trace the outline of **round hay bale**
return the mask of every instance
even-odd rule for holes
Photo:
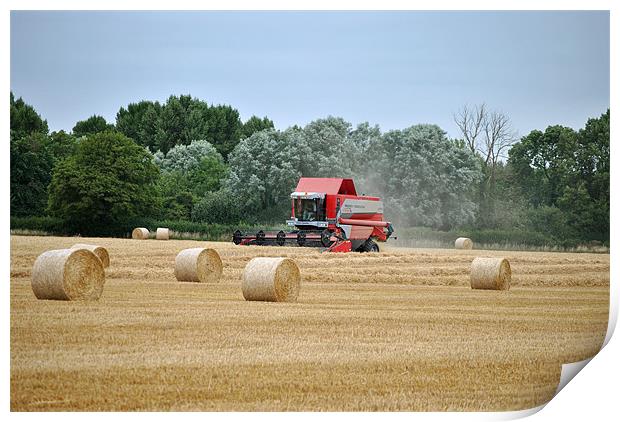
[[[167,228],[157,228],[156,235],[156,239],[159,240],[169,240],[169,229]]]
[[[108,252],[106,248],[99,246],[95,245],[85,244],[78,243],[71,246],[71,249],[85,249],[89,250],[95,254],[100,260],[104,268],[108,268],[110,264],[110,260]]]
[[[296,302],[300,288],[300,272],[298,266],[292,259],[286,258],[277,258],[260,257],[251,259],[245,268],[242,277],[242,292],[245,299],[250,301]]]
[[[214,249],[200,248],[185,249],[178,253],[175,259],[175,276],[178,281],[197,282],[218,282],[222,274],[223,266],[220,256]]]
[[[458,249],[466,249],[470,250],[473,249],[473,242],[471,239],[467,238],[460,237],[456,239],[455,244],[455,248]]]
[[[472,261],[470,275],[470,280],[472,289],[482,289],[507,290],[510,288],[511,274],[511,269],[508,260],[504,258],[497,258],[477,257]]]
[[[138,239],[142,240],[147,239],[149,238],[150,234],[149,230],[145,228],[135,228],[132,232],[132,239]]]
[[[31,285],[35,296],[39,299],[76,300],[98,300],[103,290],[105,279],[103,266],[99,258],[92,251],[85,249],[63,249],[47,251],[37,257],[33,267]]]

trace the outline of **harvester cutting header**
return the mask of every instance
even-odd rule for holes
[[[240,245],[268,245],[314,247],[322,247],[331,252],[378,252],[379,248],[376,242],[385,242],[393,232],[392,224],[383,219],[383,204],[379,197],[358,196],[352,179],[340,178],[306,178],[302,177],[291,196],[292,204],[291,219],[286,222],[295,229],[291,231],[270,232],[261,230],[254,234],[245,234],[238,230],[233,234],[233,243]]]

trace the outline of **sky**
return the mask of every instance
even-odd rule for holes
[[[119,107],[142,100],[164,101],[171,95],[189,94],[213,104],[228,104],[238,109],[244,121],[253,115],[270,117],[279,130],[331,115],[341,117],[355,125],[367,121],[386,131],[423,123],[437,124],[452,137],[460,137],[452,116],[464,106],[485,103],[488,108],[506,113],[520,137],[534,130],[557,124],[580,129],[590,117],[597,117],[606,111],[610,103],[609,12],[603,11],[383,12],[183,12],[11,11],[10,83],[13,93],[35,107],[52,129],[70,131],[76,122],[96,114],[113,123]]]

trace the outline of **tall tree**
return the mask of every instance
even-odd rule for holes
[[[47,186],[51,178],[51,173],[54,162],[54,157],[49,148],[48,127],[47,122],[43,120],[33,107],[25,103],[22,98],[16,99],[11,91],[10,96],[10,209],[11,215],[19,216],[42,215],[47,201]]]
[[[45,146],[53,158],[54,164],[66,158],[75,152],[78,144],[78,140],[76,137],[61,130],[57,132],[55,131],[48,136],[45,141]]]
[[[267,209],[271,209],[288,202],[289,195],[302,173],[302,162],[307,158],[302,131],[295,129],[288,129],[283,132],[272,129],[258,132],[240,142],[229,156],[230,172],[224,186],[238,198],[239,206],[245,210],[248,215]]]
[[[213,146],[205,140],[193,141],[190,145],[177,145],[166,154],[159,152],[155,153],[155,162],[162,171],[162,178],[174,179],[177,190],[183,190],[190,193],[198,198],[203,196],[208,192],[218,190],[220,186],[220,182],[226,177],[228,169],[221,156]],[[162,182],[169,186],[174,186],[169,180]]]
[[[584,128],[578,132],[578,145],[575,151],[575,164],[569,181],[558,201],[558,206],[565,212],[569,223],[583,238],[596,240],[609,241],[610,218],[610,115],[609,110],[598,118],[592,118],[588,120]]]
[[[218,105],[209,108],[209,116],[208,135],[205,139],[209,141],[218,151],[222,156],[226,159],[240,140],[242,135],[242,124],[237,110],[227,105]]]
[[[152,215],[156,206],[155,182],[158,176],[158,170],[151,156],[144,148],[137,145],[130,139],[120,133],[108,131],[92,135],[80,142],[74,154],[62,161],[55,167],[49,189],[49,212],[65,221],[66,226],[82,234],[108,233],[128,220],[139,216]]]
[[[349,156],[352,166],[352,173],[349,175],[355,178],[357,184],[364,187],[368,192],[375,190],[370,184],[369,179],[371,175],[369,159],[370,156],[368,151],[370,147],[380,141],[382,134],[378,125],[372,126],[366,121],[357,125],[355,129],[349,132],[348,136],[351,142],[351,147],[353,152]]]
[[[598,118],[592,118],[588,120],[584,128],[580,130],[578,139],[579,147],[576,152],[577,170],[581,178],[584,180],[589,196],[606,204],[609,209],[610,186],[610,111],[609,109]]]
[[[176,96],[171,95],[162,106],[157,102],[144,101],[128,105],[126,109],[122,107],[117,114],[116,121],[118,130],[135,140],[138,144],[148,147],[151,152],[159,150],[165,154],[176,145],[187,145],[196,140],[205,140],[214,146],[225,159],[239,141],[242,135],[242,124],[237,110],[229,106],[222,105],[210,106],[206,102],[187,95]]]
[[[448,229],[473,222],[477,209],[476,203],[471,199],[472,194],[471,190],[481,177],[480,166],[475,156],[470,150],[447,138],[445,132],[435,125],[416,125],[403,130],[394,130],[386,133],[377,141],[370,146],[368,154],[373,159],[369,161],[369,184],[382,194],[391,219],[403,225],[416,226],[428,226],[441,229]]]
[[[253,115],[243,124],[241,132],[244,139],[250,137],[253,133],[258,132],[262,130],[274,128],[274,123],[269,119],[266,116],[262,119],[258,117]]]
[[[185,126],[182,136],[182,144],[186,145],[193,141],[202,139],[204,140],[208,139],[212,140],[209,136],[209,128],[211,124],[210,117],[210,109],[207,103],[196,99],[191,101],[186,111]]]
[[[529,200],[534,206],[545,205],[555,205],[558,198],[561,194],[564,186],[569,182],[570,169],[574,167],[574,152],[578,145],[577,133],[571,128],[560,126],[550,126],[543,132],[536,130],[531,132],[512,147],[509,153],[509,162],[518,176],[517,180]]]
[[[33,107],[25,103],[21,97],[15,100],[14,95],[11,91],[10,94],[10,129],[16,139],[23,136],[28,135],[34,132],[45,134],[49,132],[47,121],[42,119]]]
[[[477,152],[483,159],[487,167],[494,168],[501,159],[506,158],[506,152],[516,140],[517,135],[513,129],[509,117],[505,113],[495,110],[489,110],[483,102],[482,104],[471,107],[467,105],[463,106],[459,112],[453,116],[455,122],[459,128],[467,146],[472,152]]]
[[[471,199],[471,185],[481,178],[480,165],[471,151],[446,138],[445,133],[438,126],[418,125],[403,131],[394,131],[382,136],[378,127],[363,123],[352,130],[351,124],[340,118],[330,116],[312,122],[302,129],[290,128],[283,132],[268,130],[255,133],[249,138],[241,141],[230,156],[231,170],[225,186],[238,197],[239,204],[251,214],[264,209],[284,208],[291,192],[300,176],[335,177],[356,177],[359,187],[369,193],[381,194],[389,205],[390,217],[405,224],[418,224],[444,228],[471,222],[477,207]]]
[[[158,149],[166,154],[170,149],[176,145],[184,144],[188,143],[184,136],[186,121],[186,116],[187,112],[179,98],[174,96],[170,96],[160,113],[158,137],[157,142]]]
[[[588,120],[585,127],[578,132],[570,128],[561,126],[550,126],[543,132],[533,131],[514,145],[509,154],[509,163],[514,169],[517,176],[516,181],[533,206],[542,210],[550,208],[559,209],[561,216],[581,240],[594,240],[609,241],[609,110],[598,118]]]
[[[54,159],[45,146],[47,141],[46,135],[36,131],[20,137],[11,136],[10,145],[10,162],[11,166],[10,185],[10,215],[20,216],[43,215],[47,201],[47,187],[50,181]]]
[[[483,132],[487,115],[486,105],[483,103],[472,107],[466,105],[456,114],[453,115],[454,120],[461,132],[468,148],[473,152],[478,151],[479,137]]]
[[[509,116],[502,112],[491,109],[490,111],[484,103],[473,107],[465,106],[455,115],[454,119],[469,150],[478,154],[483,164],[482,168],[484,176],[481,181],[477,194],[477,201],[479,205],[479,211],[477,215],[477,225],[487,227],[496,227],[501,222],[495,216],[495,208],[498,202],[497,187],[497,180],[498,166],[507,158],[506,153],[517,138],[517,134],[513,129]]]
[[[78,121],[73,128],[72,132],[74,136],[78,137],[87,136],[106,131],[114,129],[114,125],[108,124],[103,116],[94,115],[83,121]]]
[[[507,158],[506,153],[510,146],[515,142],[517,137],[516,133],[513,129],[509,118],[506,114],[496,111],[491,111],[486,117],[483,128],[484,132],[484,142],[481,148],[477,149],[485,160],[485,164],[493,170],[492,175],[494,178],[494,170],[498,162],[502,159]]]
[[[141,101],[137,103],[130,103],[127,108],[121,107],[116,116],[116,126],[117,130],[135,141],[139,144],[147,147],[153,152],[158,149],[157,141],[161,136],[158,137],[160,122],[161,105],[157,102],[145,101]]]
[[[303,152],[304,158],[301,169],[304,176],[325,177],[349,177],[354,173],[357,155],[356,146],[350,136],[352,124],[339,117],[329,116],[325,118],[314,120],[304,127],[303,132],[304,143],[298,146]]]

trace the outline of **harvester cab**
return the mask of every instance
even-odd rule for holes
[[[314,247],[319,247],[331,252],[376,252],[380,250],[377,242],[385,242],[393,232],[392,224],[383,219],[383,204],[379,197],[358,196],[352,179],[340,178],[301,178],[295,190],[291,195],[292,208],[291,219],[287,220],[287,224],[292,227],[291,231],[272,232],[260,230],[256,233],[244,233],[237,229],[233,236],[233,243],[240,245],[268,245]]]

